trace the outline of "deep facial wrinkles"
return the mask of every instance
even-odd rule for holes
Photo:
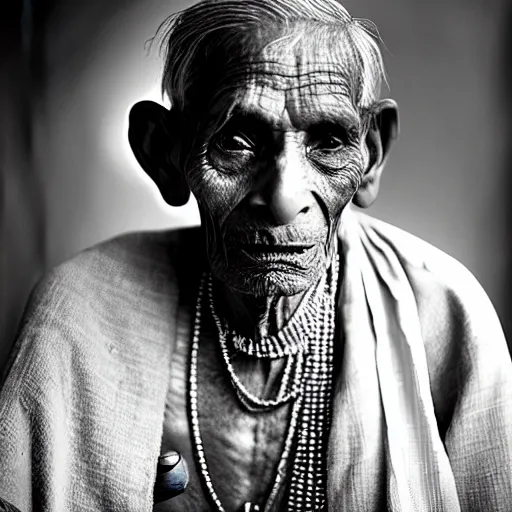
[[[326,59],[325,50],[314,43],[301,42],[291,50],[281,43],[268,46],[265,51],[251,62],[241,62],[238,69],[232,61],[227,68],[237,72],[225,73],[205,105],[215,105],[198,131],[198,145],[187,173],[190,186],[198,201],[207,234],[209,259],[214,274],[234,289],[256,295],[296,293],[307,288],[317,280],[330,261],[340,216],[359,186],[367,161],[365,154],[363,126],[358,110],[353,103],[352,84],[346,75],[346,65],[343,59],[337,61],[335,54]],[[272,219],[269,200],[288,190],[291,199],[304,196],[304,207],[296,217],[281,226]],[[323,124],[337,127],[347,135],[339,151],[315,151],[311,129]],[[248,116],[249,124],[258,125],[256,135],[248,138],[255,148],[236,150],[238,133],[246,143],[238,121],[240,116]],[[276,266],[282,257],[271,248],[300,243],[316,246],[315,250],[303,256],[289,256]],[[278,162],[284,156],[283,181],[279,181],[281,189],[274,189]],[[227,152],[217,143],[220,137],[228,137]],[[259,254],[257,248],[267,246],[267,252]],[[257,253],[246,251],[247,246]]]

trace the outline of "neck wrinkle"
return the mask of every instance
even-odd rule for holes
[[[240,293],[216,282],[214,288],[214,294],[220,294],[222,300],[217,299],[216,302],[223,317],[227,319],[230,329],[245,337],[258,341],[264,337],[277,334],[286,324],[298,308],[307,290],[291,296],[275,295],[264,297],[257,297],[246,294]]]

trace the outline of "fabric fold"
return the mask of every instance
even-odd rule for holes
[[[346,263],[343,288],[340,299],[345,328],[344,357],[341,376],[336,387],[331,435],[332,453],[330,471],[331,478],[342,478],[332,486],[346,489],[347,482],[355,483],[359,489],[367,489],[375,498],[354,495],[341,498],[332,492],[332,503],[344,503],[340,510],[375,510],[388,509],[394,512],[460,511],[455,482],[448,458],[438,431],[430,388],[428,371],[418,312],[414,296],[406,275],[396,256],[377,233],[348,211],[344,214],[342,237]],[[368,478],[372,468],[384,461],[386,465],[386,498],[381,489],[375,489],[376,483]],[[373,445],[378,438],[384,454],[377,449],[365,454],[352,452],[346,447]],[[354,418],[357,414],[357,430],[346,428]],[[362,503],[372,500],[370,508]]]

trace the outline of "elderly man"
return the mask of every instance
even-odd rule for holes
[[[368,22],[354,19],[335,0],[204,0],[165,23],[167,54],[162,87],[171,100],[171,110],[144,101],[131,110],[129,138],[135,155],[170,205],[183,205],[193,192],[201,211],[201,229],[127,235],[91,248],[49,274],[33,293],[0,399],[0,497],[22,510],[68,511],[237,510],[452,511],[509,511],[512,506],[512,367],[498,320],[484,292],[461,265],[429,245],[393,227],[352,211],[350,203],[368,207],[377,196],[383,165],[399,129],[396,103],[379,98],[384,71],[375,28]],[[154,506],[158,455],[171,452],[173,461],[188,466],[188,484],[184,493]]]

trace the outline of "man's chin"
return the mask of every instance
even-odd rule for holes
[[[303,292],[313,285],[316,280],[311,279],[311,274],[305,275],[301,273],[291,272],[287,270],[272,269],[267,271],[247,276],[232,284],[237,291],[259,297],[276,295],[289,296]]]
[[[291,265],[280,262],[274,262],[264,266],[246,268],[238,268],[233,272],[229,272],[223,277],[223,281],[229,286],[240,293],[249,294],[258,297],[277,295],[291,296],[305,291],[315,284],[320,278],[325,265],[319,264],[313,267],[307,268],[299,268],[295,265]]]

